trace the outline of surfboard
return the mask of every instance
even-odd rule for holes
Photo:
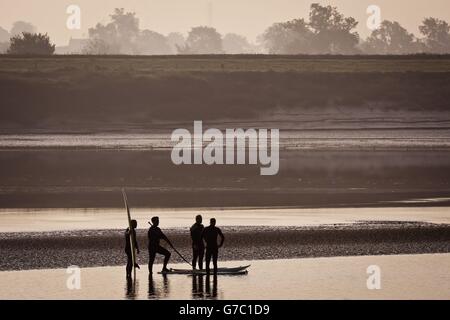
[[[122,189],[122,193],[126,210],[127,212],[128,223],[130,232],[129,231],[130,237],[130,242],[132,259],[133,269],[133,277],[135,280],[136,276],[136,248],[135,248],[131,230],[132,230],[131,221],[131,216],[128,203],[127,198],[125,191],[125,189]]]
[[[217,273],[217,274],[224,275],[233,275],[244,274],[248,273],[247,268],[251,266],[249,265],[245,265],[247,266],[231,267],[226,267],[218,268]],[[159,272],[159,274],[174,274],[195,275],[207,275],[206,270],[180,269],[170,269],[170,271],[166,272]],[[211,269],[210,273],[213,274],[213,269]]]

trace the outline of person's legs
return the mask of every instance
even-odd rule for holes
[[[157,252],[158,253],[164,255],[163,270],[165,270],[167,269],[167,265],[169,260],[171,256],[171,253],[166,249],[160,246],[159,245]]]
[[[197,258],[199,258],[199,252],[198,247],[193,247],[192,252],[193,252],[192,267],[195,269],[197,261]]]
[[[149,263],[148,265],[149,273],[152,273],[152,269],[156,254],[156,250],[152,249],[149,249]]]
[[[126,273],[127,277],[131,277],[132,267],[132,257],[131,252],[126,251],[128,252],[126,252],[127,258]]]
[[[218,254],[218,248],[215,248],[212,253],[213,263],[214,269],[214,273],[217,273],[217,270],[218,266],[217,268]]]
[[[205,250],[203,246],[201,246],[200,248],[199,246],[198,257],[198,265],[200,270],[203,270],[203,266],[204,250]]]
[[[208,248],[206,248],[206,258],[205,262],[206,266],[206,270],[209,274],[210,268],[211,252],[212,251]]]

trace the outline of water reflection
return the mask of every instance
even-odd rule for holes
[[[125,298],[128,299],[132,300],[136,299],[138,295],[139,289],[138,281],[135,279],[127,278],[125,289]]]
[[[169,282],[168,278],[166,274],[162,274],[162,286],[160,281],[155,287],[155,281],[152,274],[149,274],[148,281],[148,298],[151,299],[156,299],[167,298],[169,297],[170,289]]]
[[[212,277],[212,291],[211,288],[211,275],[192,275],[192,299],[217,299],[217,294],[218,290],[217,289],[218,285],[217,276],[215,273]]]
[[[188,282],[190,277],[192,281],[191,295],[193,299],[218,299],[218,276],[213,274],[209,275],[195,275],[183,277],[182,282],[175,281],[175,288],[171,288],[169,278],[166,274],[156,275],[150,274],[148,277],[148,299],[154,300],[170,298],[181,293],[176,291],[178,290],[182,293],[187,289],[183,284],[185,278]],[[139,298],[139,283],[137,280],[127,279],[125,287],[125,298],[132,300]],[[171,293],[171,289],[175,291]]]

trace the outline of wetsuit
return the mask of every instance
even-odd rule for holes
[[[195,268],[198,258],[198,266],[201,271],[203,268],[203,260],[205,247],[203,242],[202,235],[204,228],[203,224],[196,223],[190,228],[190,232],[192,241],[192,250],[193,254],[192,265]]]
[[[164,255],[164,270],[166,267],[171,255],[169,251],[160,245],[160,239],[166,240],[168,243],[169,241],[163,233],[159,227],[151,226],[148,232],[148,239],[149,261],[149,265],[148,263],[149,272],[152,272],[152,269],[156,254],[157,253]]]
[[[214,272],[217,272],[218,249],[218,248],[223,245],[224,237],[220,229],[214,226],[209,226],[203,229],[202,237],[206,243],[206,271],[209,272],[209,266],[212,257],[213,260]],[[217,239],[220,235],[221,241],[219,245],[217,243]]]
[[[133,267],[132,256],[130,241],[130,230],[128,227],[125,232],[125,252],[127,256],[127,261],[126,272],[128,277],[132,276],[131,275],[131,272]],[[134,248],[138,251],[139,251],[138,244],[136,238],[136,233],[135,229],[132,229],[132,235],[134,246]]]

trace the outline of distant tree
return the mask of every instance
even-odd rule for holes
[[[250,53],[254,52],[254,48],[252,46],[244,36],[233,33],[228,33],[223,37],[222,42],[224,52],[228,54],[237,54]]]
[[[338,11],[336,7],[328,6],[322,6],[316,3],[311,5],[310,17],[309,25],[314,35],[312,39],[312,45],[313,49],[316,53],[347,54],[355,53],[357,50],[356,48],[359,41],[359,34],[353,30],[357,27],[358,23],[353,17],[346,17]]]
[[[136,41],[140,34],[139,25],[139,20],[135,17],[135,13],[127,12],[126,14],[123,8],[119,9],[117,7],[111,16],[111,22],[105,25],[99,23],[93,28],[89,28],[89,32],[90,44],[86,47],[87,49],[92,48],[94,51],[100,48],[107,49],[108,54],[129,54],[136,53]]]
[[[10,36],[9,32],[5,29],[1,27],[0,28],[0,54],[5,54],[9,46],[9,42]]]
[[[179,53],[190,54],[219,54],[223,53],[222,42],[221,35],[214,28],[203,26],[199,26],[191,29],[187,38],[186,43],[184,47],[179,49]]]
[[[26,33],[32,33],[30,34],[36,33],[36,27],[30,23],[23,21],[18,21],[14,22],[12,27],[10,31],[10,35],[13,37],[17,35],[20,35],[25,32]]]
[[[180,33],[176,32],[172,32],[167,35],[167,41],[171,49],[171,53],[173,54],[177,54],[178,52],[178,48],[183,48],[185,45],[185,37]]]
[[[266,29],[260,38],[263,45],[270,54],[296,54],[305,53],[303,54],[311,53],[311,43],[313,34],[308,25],[304,19],[296,19],[286,22],[280,23],[276,23]]]
[[[8,52],[7,51],[9,47],[10,43],[9,45],[9,42],[0,42],[0,54],[4,54]]]
[[[153,31],[147,30],[143,30],[137,39],[136,44],[136,53],[150,55],[163,55],[173,53],[167,39],[164,35]]]
[[[410,33],[397,22],[383,21],[378,29],[374,30],[362,45],[362,48],[365,53],[374,54],[408,54],[415,53],[420,51],[420,44],[412,33]]]
[[[442,54],[450,52],[450,28],[449,24],[445,21],[430,17],[425,19],[419,29],[421,33],[425,38],[423,39],[426,51],[434,53]]]
[[[0,43],[10,42],[9,41],[10,37],[10,33],[5,29],[1,27],[0,28]]]
[[[52,55],[55,50],[55,45],[51,43],[48,35],[39,33],[40,34],[25,33],[25,32],[21,35],[17,35],[11,38],[10,42],[10,46],[7,52],[8,54],[19,55],[26,55],[30,54],[43,55]]]
[[[95,39],[89,39],[89,40],[82,50],[83,55],[84,54],[97,55],[103,55],[116,54],[118,53],[120,48],[119,49],[118,45],[115,46],[102,39],[97,39],[93,38]]]

